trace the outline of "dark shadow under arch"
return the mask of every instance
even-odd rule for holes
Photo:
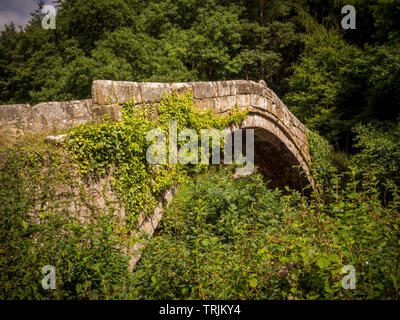
[[[258,168],[258,172],[264,176],[265,181],[269,181],[268,187],[284,189],[285,186],[302,191],[305,186],[309,184],[309,183],[304,174],[301,174],[302,170],[301,166],[298,160],[295,156],[280,139],[266,129],[260,128],[252,128],[248,127],[243,129],[242,138],[242,148],[244,155],[246,152],[245,129],[254,129],[254,160],[255,164]]]

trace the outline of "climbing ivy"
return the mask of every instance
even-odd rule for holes
[[[121,122],[113,122],[107,119],[97,124],[86,124],[76,127],[70,134],[66,144],[73,160],[77,163],[81,173],[85,176],[101,176],[110,175],[111,182],[118,197],[123,202],[125,207],[127,227],[131,229],[135,225],[140,213],[148,214],[152,213],[160,198],[167,190],[184,181],[188,175],[204,170],[206,166],[198,164],[184,165],[180,163],[152,165],[146,159],[147,148],[155,142],[146,140],[146,135],[149,130],[157,128],[163,130],[166,135],[167,147],[169,142],[169,127],[170,121],[176,121],[178,132],[185,128],[195,130],[200,140],[200,129],[214,129],[221,130],[230,125],[239,124],[245,119],[247,111],[240,111],[236,107],[225,117],[215,115],[210,111],[194,109],[192,92],[188,92],[181,95],[176,92],[172,94],[164,95],[156,110],[155,105],[136,105],[134,98],[123,105]],[[178,148],[186,142],[182,141],[178,143]]]

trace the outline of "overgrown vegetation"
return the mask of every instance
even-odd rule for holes
[[[37,152],[18,150],[11,155],[0,174],[1,224],[1,297],[9,299],[127,299],[399,299],[400,225],[400,197],[398,188],[389,178],[385,166],[379,166],[380,156],[372,157],[369,145],[374,141],[385,147],[372,149],[379,153],[391,148],[391,138],[369,128],[356,130],[362,151],[352,160],[356,166],[348,171],[339,171],[335,165],[333,149],[323,138],[313,133],[309,135],[314,174],[319,191],[306,198],[298,191],[271,190],[259,174],[234,179],[230,169],[213,167],[206,171],[197,166],[161,165],[162,172],[147,166],[143,149],[151,143],[144,139],[144,131],[154,126],[165,129],[170,119],[180,119],[180,125],[198,129],[211,125],[222,128],[230,122],[242,121],[244,114],[236,113],[224,119],[193,110],[190,93],[183,96],[174,95],[165,96],[159,107],[159,122],[155,123],[148,113],[151,108],[139,108],[130,103],[125,106],[124,119],[121,123],[105,123],[81,126],[72,131],[67,143],[69,154],[59,147],[47,147]],[[149,240],[140,260],[133,273],[128,271],[129,259],[126,249],[131,241],[135,242],[128,230],[140,210],[150,213],[152,209],[148,194],[155,200],[162,192],[179,182],[183,183],[163,217],[158,235]],[[106,207],[98,207],[74,172],[82,177],[97,179],[112,174],[116,193],[128,209],[126,225],[118,213],[119,207],[106,199]],[[57,289],[46,291],[41,288],[41,268],[47,264],[57,266]],[[353,265],[356,271],[356,290],[342,289],[342,269],[343,265]],[[65,161],[68,154],[74,161]],[[371,165],[365,167],[362,161],[367,161]],[[158,182],[152,189],[152,181]]]
[[[128,247],[133,245],[137,239],[131,232],[135,230],[139,213],[151,214],[163,193],[182,182],[188,177],[205,169],[206,165],[185,165],[181,164],[153,166],[146,161],[146,150],[155,141],[146,141],[146,134],[150,129],[157,128],[165,131],[169,143],[169,120],[177,121],[179,131],[183,128],[190,128],[199,133],[202,128],[222,129],[231,124],[240,124],[247,112],[240,112],[235,109],[226,117],[217,117],[210,111],[204,112],[193,109],[192,92],[180,96],[176,93],[164,97],[158,107],[158,122],[153,119],[153,106],[135,106],[134,101],[124,104],[123,121],[80,125],[70,132],[64,148],[47,146],[42,143],[37,144],[37,149],[33,150],[30,144],[12,151],[0,172],[1,232],[1,280],[0,297],[10,299],[95,299],[128,298],[128,284],[131,276],[128,271],[129,259],[127,253]],[[101,179],[109,180],[118,200],[117,205],[103,189],[102,195],[106,205],[102,207],[89,190],[85,189],[85,181],[92,185]],[[57,291],[46,291],[41,288],[40,280],[45,276],[41,274],[41,268],[46,265],[57,266]],[[123,203],[126,216],[121,220],[120,209]],[[179,139],[178,148],[185,143],[185,139]]]
[[[233,179],[228,169],[220,172],[210,172],[196,180],[185,183],[180,189],[164,216],[161,233],[150,240],[135,273],[134,287],[137,298],[148,299],[384,299],[399,299],[399,257],[400,253],[399,232],[399,196],[397,187],[393,187],[394,200],[386,205],[382,204],[373,175],[366,175],[362,186],[355,178],[355,172],[349,172],[351,178],[344,188],[330,187],[327,201],[316,193],[310,198],[303,198],[297,190],[285,195],[279,190],[270,190],[259,175],[253,175],[247,179]],[[344,290],[341,285],[343,265],[354,265],[358,282],[355,290]]]
[[[145,215],[152,213],[160,197],[168,190],[182,183],[189,174],[201,170],[205,166],[179,163],[169,165],[169,160],[165,164],[153,165],[146,160],[146,153],[150,146],[156,141],[155,137],[150,141],[146,140],[146,135],[150,130],[155,128],[163,131],[166,136],[166,146],[170,144],[169,128],[171,120],[177,122],[177,133],[184,129],[191,129],[197,132],[200,146],[200,129],[214,129],[221,130],[231,124],[240,124],[244,119],[247,112],[240,112],[234,108],[227,117],[216,116],[209,110],[204,112],[193,109],[193,94],[189,92],[181,96],[176,93],[164,97],[157,109],[157,123],[154,117],[154,106],[135,107],[134,101],[125,104],[123,110],[123,121],[115,123],[106,121],[100,124],[90,125],[84,125],[72,131],[67,143],[67,147],[71,152],[73,160],[79,163],[80,171],[84,174],[101,176],[110,171],[111,165],[115,165],[111,182],[115,187],[118,195],[125,206],[126,217],[128,225],[135,224],[139,213],[143,211]],[[178,149],[187,142],[187,139],[178,139]],[[166,148],[166,160],[169,159],[169,148]],[[199,159],[202,151],[199,147],[198,153]],[[209,154],[211,150],[203,150]]]
[[[120,219],[115,206],[109,205],[102,209],[93,205],[88,207],[91,197],[73,175],[74,169],[72,164],[66,163],[61,149],[46,148],[41,150],[26,152],[18,150],[10,154],[0,173],[0,234],[1,238],[0,251],[0,295],[1,299],[101,299],[122,297],[127,290],[126,283],[129,278],[128,265],[128,257],[123,252],[124,245]],[[45,275],[41,273],[42,267],[46,265],[56,266],[56,290],[43,290],[40,282]],[[88,214],[82,214],[85,207]],[[72,190],[79,191],[76,195]]]
[[[360,149],[360,152],[353,157],[353,163],[360,168],[372,172],[376,175],[380,182],[384,183],[388,180],[394,181],[398,185],[400,181],[400,150],[399,146],[400,136],[400,122],[395,125],[389,122],[388,122],[377,125],[370,124],[366,125],[359,124],[355,128],[356,138],[356,142],[355,146]]]
[[[292,190],[288,193],[277,189],[271,190],[258,173],[247,178],[233,179],[231,171],[227,168],[219,171],[212,170],[198,178],[186,182],[179,190],[164,216],[160,233],[150,241],[134,274],[134,297],[141,299],[398,299],[400,294],[400,197],[398,185],[393,182],[397,180],[398,170],[386,164],[398,164],[396,157],[396,136],[386,134],[380,129],[360,125],[355,130],[360,152],[345,163],[338,161],[333,148],[324,138],[311,131],[309,135],[312,170],[318,191],[312,193],[311,197],[305,197],[297,190]],[[342,267],[352,265],[356,271],[356,289],[346,291],[342,286]],[[391,167],[391,176],[387,174]]]

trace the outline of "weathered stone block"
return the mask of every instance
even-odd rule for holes
[[[94,121],[102,121],[103,118],[108,115],[111,121],[118,121],[122,120],[122,106],[118,104],[115,104],[111,105],[107,105],[95,106],[93,109],[93,117]]]
[[[250,104],[252,107],[256,107],[259,108],[259,102],[262,97],[260,95],[256,94],[250,94]]]
[[[7,125],[9,126],[5,126],[0,129],[0,136],[2,147],[6,147],[7,148],[11,147],[16,143],[18,139],[22,138],[24,136],[24,132],[20,129],[13,125]]]
[[[192,86],[194,98],[197,99],[209,98],[218,97],[218,93],[216,84],[213,82],[194,82],[190,83]]]
[[[94,80],[92,86],[92,96],[93,104],[103,105],[112,104],[122,104],[133,99],[134,98],[136,102],[142,102],[142,98],[138,82],[119,81],[101,80]]]
[[[122,119],[122,106],[117,104],[113,104],[113,105],[106,106],[107,108],[107,113],[111,115],[110,116],[111,121],[121,121]]]
[[[26,129],[31,132],[38,132],[56,129],[67,128],[92,120],[91,105],[91,100],[76,100],[78,101],[62,102],[51,102],[39,103],[31,108],[31,115],[27,120]]]
[[[231,94],[231,82],[229,81],[219,81],[221,82],[216,82],[217,89],[218,91],[218,95],[219,97],[230,96]]]
[[[283,109],[281,108],[277,105],[273,103],[272,106],[272,111],[273,113],[277,118],[282,120],[283,119],[285,114]]]
[[[250,94],[237,94],[235,98],[237,102],[238,107],[247,107],[251,105],[251,103]]]
[[[29,118],[28,129],[29,131],[38,132],[45,131],[43,130],[50,129],[48,130],[54,129],[54,124],[58,123],[62,125],[62,120],[66,120],[66,118],[71,119],[72,117],[68,115],[66,111],[63,107],[61,103],[57,102],[44,102],[46,103],[41,103],[32,107],[32,115],[30,120]]]
[[[236,100],[235,96],[223,96],[225,97],[220,97],[215,99],[215,109],[219,111],[220,112],[224,112],[233,108],[236,104]]]
[[[216,107],[216,99],[212,98],[206,98],[202,99],[202,108],[210,110],[215,111]]]
[[[268,100],[264,97],[263,96],[258,100],[257,107],[263,110],[268,111]]]
[[[85,100],[80,100],[72,101],[67,103],[67,108],[69,112],[72,116],[72,118],[83,118],[87,120],[91,120],[92,116],[92,99],[87,99]]]
[[[67,136],[67,134],[61,134],[63,135],[51,136],[46,137],[45,142],[48,143],[59,145],[63,144]]]
[[[249,94],[253,93],[252,91],[253,87],[254,89],[253,82],[248,81],[244,80],[237,80],[236,82],[236,86],[237,90],[236,94]]]
[[[151,103],[154,102],[160,102],[162,97],[164,94],[168,94],[172,92],[171,85],[168,83],[139,83],[140,93],[141,91],[142,98],[141,102]]]
[[[182,94],[188,91],[192,91],[192,86],[188,83],[170,83],[171,91],[175,91],[179,94]]]
[[[249,93],[255,94],[263,97],[266,86],[265,88],[262,83],[251,83],[251,92]]]
[[[272,98],[273,95],[273,91],[271,89],[267,88],[264,90],[264,96],[269,97],[267,98]]]
[[[143,223],[142,226],[143,229],[147,234],[152,235],[154,231],[154,230],[151,219],[150,218],[146,218]]]
[[[0,127],[3,126],[14,124],[18,123],[23,122],[30,116],[31,108],[29,104],[16,104],[12,105],[0,105]]]

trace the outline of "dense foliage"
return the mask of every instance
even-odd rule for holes
[[[134,100],[125,104],[123,110],[123,121],[115,123],[106,120],[102,123],[81,125],[71,130],[64,147],[42,146],[33,151],[25,148],[12,150],[0,172],[1,252],[0,272],[1,276],[0,297],[10,299],[40,299],[45,298],[84,299],[126,298],[128,294],[128,282],[131,276],[128,270],[129,260],[126,250],[138,240],[132,234],[135,229],[139,213],[151,214],[160,198],[165,192],[183,182],[188,176],[205,169],[207,165],[162,164],[154,166],[146,160],[146,150],[155,141],[146,141],[146,133],[151,129],[157,128],[164,131],[169,143],[169,123],[172,119],[178,123],[178,132],[184,128],[200,131],[207,128],[222,129],[231,124],[240,124],[247,112],[240,112],[235,109],[226,117],[217,117],[210,111],[193,110],[192,92],[180,96],[176,93],[164,97],[158,106],[158,122],[153,119],[153,106],[135,106]],[[106,207],[93,200],[92,193],[84,188],[86,182],[93,184],[101,178],[110,180],[113,192],[125,208],[123,221],[119,212],[121,205],[113,206],[110,195],[104,194]],[[41,274],[41,268],[46,265],[57,266],[57,290],[44,291],[39,281],[45,276]],[[178,151],[187,140],[178,139]],[[212,149],[198,151],[209,155]]]
[[[399,101],[397,97],[400,67],[400,50],[398,44],[385,45],[373,47],[367,45],[364,50],[357,46],[347,43],[338,32],[322,30],[315,34],[305,37],[305,48],[299,64],[295,66],[294,73],[289,82],[289,91],[285,98],[292,110],[304,123],[308,128],[316,130],[331,141],[341,145],[348,150],[353,136],[351,132],[355,124],[372,120],[393,120],[398,114]]]
[[[134,297],[141,299],[356,299],[398,299],[400,292],[399,284],[400,238],[400,202],[398,184],[393,183],[398,180],[397,139],[381,128],[358,126],[355,132],[360,152],[349,160],[338,161],[333,148],[324,138],[311,131],[309,136],[313,175],[316,181],[318,192],[313,192],[311,197],[305,197],[295,190],[288,192],[270,189],[258,173],[246,178],[234,179],[228,169],[218,171],[212,170],[206,174],[182,185],[165,214],[159,235],[151,239],[134,274]],[[342,286],[342,280],[346,273],[341,270],[346,265],[354,266],[356,273],[356,289],[345,290]]]
[[[124,243],[120,220],[114,206],[101,209],[93,205],[84,219],[80,211],[75,210],[76,207],[84,208],[90,196],[79,185],[73,174],[74,170],[72,164],[67,164],[61,149],[48,148],[32,152],[16,151],[11,154],[0,172],[0,235],[1,239],[0,250],[0,299],[96,299],[117,298],[123,296],[129,276],[128,269],[128,256],[123,254]],[[56,266],[56,290],[44,290],[40,284],[45,275],[41,271],[45,265]],[[74,187],[81,191],[76,195],[68,187]]]
[[[353,163],[359,167],[374,173],[383,184],[388,180],[394,181],[397,185],[400,181],[400,150],[399,146],[400,136],[400,122],[396,126],[388,122],[378,125],[357,125],[354,130],[357,133],[355,146],[360,149],[360,152],[353,157]]]
[[[366,177],[362,186],[357,186],[358,181],[351,179],[344,188],[330,188],[330,201],[326,202],[316,193],[312,198],[304,198],[296,191],[284,195],[282,191],[269,189],[258,174],[246,179],[233,179],[228,170],[217,172],[211,172],[195,181],[187,182],[182,186],[165,214],[160,234],[152,238],[135,273],[134,287],[138,298],[175,299],[327,299],[363,298],[376,299],[399,298],[399,286],[400,274],[398,268],[400,250],[399,235],[399,196],[397,188],[393,190],[397,196],[385,207],[377,195],[376,182],[373,176]],[[356,271],[357,281],[355,290],[344,290],[341,285],[343,265],[353,265]]]
[[[312,170],[319,190],[307,198],[297,191],[270,189],[259,174],[235,179],[229,169],[218,170],[214,166],[198,178],[193,174],[202,172],[203,167],[196,165],[169,165],[151,166],[146,162],[144,153],[151,141],[144,140],[145,130],[159,126],[166,131],[170,119],[180,119],[178,128],[185,126],[198,130],[210,126],[222,128],[231,123],[239,123],[246,114],[234,112],[224,119],[193,110],[191,93],[181,96],[174,94],[165,96],[159,107],[158,123],[150,116],[151,106],[140,108],[129,102],[124,107],[124,120],[118,123],[105,122],[80,126],[72,130],[66,143],[69,153],[57,146],[31,152],[16,150],[0,172],[2,278],[0,291],[3,298],[33,298],[94,299],[98,298],[169,299],[173,298],[202,299],[292,299],[399,298],[400,215],[399,190],[393,180],[398,172],[396,154],[386,154],[395,147],[394,138],[380,129],[358,127],[356,131],[360,153],[348,161],[356,165],[352,170],[339,171],[332,148],[326,140],[312,132],[309,137],[313,162]],[[137,267],[133,273],[128,271],[129,260],[126,249],[136,240],[130,233],[139,212],[152,213],[157,196],[178,183],[182,184],[164,215],[158,235],[149,240]],[[119,219],[118,208],[110,205],[103,208],[92,205],[79,177],[87,179],[107,178],[108,173],[118,198],[126,207],[126,221]],[[57,290],[47,291],[40,288],[41,267],[48,264],[57,266]],[[343,290],[341,281],[343,265],[353,265],[356,271],[357,287],[353,290]],[[77,208],[89,208],[89,215],[85,216]],[[66,186],[76,186],[80,193],[74,193]]]

